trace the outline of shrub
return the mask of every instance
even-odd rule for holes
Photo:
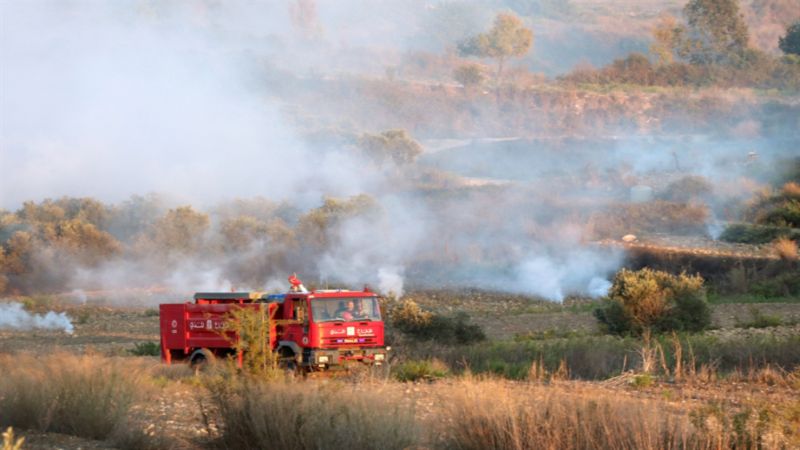
[[[467,344],[487,339],[479,325],[469,323],[469,316],[462,312],[451,317],[437,314],[422,310],[413,300],[405,300],[402,304],[390,313],[390,323],[406,335],[419,340],[435,340],[440,343],[453,344]]]
[[[161,351],[160,344],[156,342],[152,341],[148,341],[144,342],[140,342],[135,344],[133,349],[129,350],[130,354],[137,356],[159,356]]]
[[[737,321],[737,326],[743,328],[767,328],[781,326],[783,322],[779,316],[763,314],[758,308],[753,307],[749,310],[753,320],[743,322]]]
[[[59,354],[40,358],[24,355],[9,355],[0,357],[0,399],[0,424],[49,432],[57,432],[95,439],[109,438],[119,427],[126,425],[126,417],[139,392],[137,384],[138,372],[123,369],[117,362],[101,358]]]
[[[229,448],[265,448],[298,449],[340,448],[359,449],[406,449],[417,442],[418,431],[411,411],[404,402],[389,390],[377,385],[369,385],[362,394],[355,394],[352,387],[334,384],[324,385],[309,383],[300,384],[277,382],[267,382],[246,377],[217,377],[206,380],[220,425],[222,445]],[[376,399],[380,399],[380,407],[376,407]]]
[[[698,276],[690,276],[683,274],[677,276],[667,273],[646,268],[636,271],[624,269],[617,273],[604,306],[595,310],[595,316],[608,331],[617,334],[640,334],[649,329],[657,331],[683,330],[690,331],[699,331],[709,326],[711,321],[710,313],[702,278]]]
[[[449,371],[448,367],[443,363],[435,358],[430,360],[418,360],[406,361],[395,368],[394,373],[395,377],[400,381],[404,382],[408,381],[431,380],[444,377],[448,375]]]
[[[800,230],[796,230],[784,227],[765,225],[741,224],[732,224],[727,227],[719,237],[722,241],[738,243],[761,244],[768,243],[782,237],[795,240],[800,240]]]
[[[456,81],[467,87],[477,86],[483,83],[486,79],[483,66],[476,64],[466,64],[454,69],[453,76]]]

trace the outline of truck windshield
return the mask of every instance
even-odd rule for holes
[[[357,321],[361,320],[376,321],[381,320],[377,297],[364,297],[362,298],[316,298],[311,301],[312,314],[316,322],[347,321]]]

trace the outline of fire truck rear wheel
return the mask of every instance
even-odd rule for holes
[[[202,370],[205,368],[214,364],[216,359],[215,355],[211,351],[207,349],[198,349],[190,355],[189,363],[192,368],[196,370]]]

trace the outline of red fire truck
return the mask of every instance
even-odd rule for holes
[[[366,288],[362,291],[338,290],[307,290],[295,275],[290,280],[292,286],[288,293],[267,295],[259,292],[195,293],[193,302],[160,305],[161,354],[163,362],[170,364],[174,361],[187,361],[192,364],[207,363],[218,357],[235,356],[241,365],[242,355],[234,351],[235,334],[225,331],[226,321],[231,320],[231,311],[236,308],[263,308],[269,320],[269,344],[285,367],[301,370],[321,370],[341,365],[349,360],[378,365],[386,360],[388,348],[384,346],[384,324],[381,317],[377,295]]]

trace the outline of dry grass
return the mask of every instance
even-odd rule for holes
[[[119,449],[151,449],[172,447],[171,441],[160,434],[144,430],[131,416],[132,408],[137,401],[148,402],[153,385],[147,377],[147,364],[140,360],[109,358],[96,355],[79,356],[63,353],[45,355],[13,354],[0,355],[0,425],[40,431],[60,433],[92,439],[107,440]]]
[[[794,182],[789,182],[784,184],[781,191],[784,196],[790,198],[800,199],[800,183]]]
[[[774,241],[772,245],[773,249],[782,260],[791,261],[796,261],[798,258],[798,244],[794,241],[787,238],[783,237]]]
[[[655,449],[686,448],[692,439],[692,427],[687,418],[665,411],[662,405],[652,402],[614,397],[606,393],[592,392],[571,392],[563,388],[532,385],[523,387],[513,386],[501,381],[464,379],[439,394],[447,399],[446,413],[442,416],[436,433],[440,438],[439,446],[446,448],[475,449],[495,448],[510,449],[578,449],[593,448],[616,449]]]
[[[124,420],[138,393],[137,374],[122,369],[120,365],[104,358],[60,354],[41,357],[21,354],[17,355],[4,355],[0,357],[0,412],[0,424],[44,431],[58,432],[96,439],[108,438]]]
[[[503,381],[465,378],[436,392],[445,408],[430,429],[433,446],[443,448],[474,449],[494,448],[511,449],[673,449],[752,448],[756,445],[766,448],[788,448],[792,442],[782,429],[784,424],[780,418],[751,408],[737,408],[725,402],[696,406],[680,405],[664,401],[633,398],[615,391],[569,383],[547,386],[535,384],[520,384]]]
[[[270,382],[239,377],[217,376],[207,381],[214,407],[223,426],[219,444],[226,448],[332,449],[405,449],[419,441],[419,435],[410,404],[397,395],[397,391],[389,391],[376,384],[354,385],[308,383]]]

